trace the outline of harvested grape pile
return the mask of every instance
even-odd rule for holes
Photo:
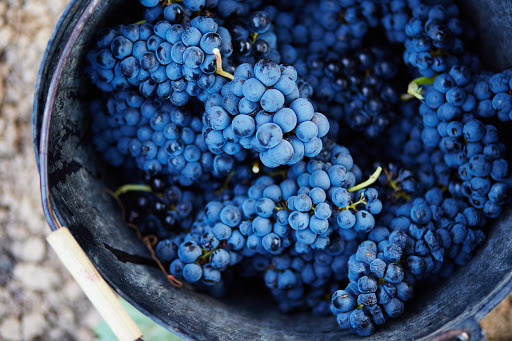
[[[90,104],[94,145],[106,162],[119,169],[127,184],[116,191],[126,209],[126,222],[136,227],[146,242],[157,239],[155,253],[174,286],[184,281],[215,296],[227,295],[232,284],[241,278],[256,277],[269,290],[282,312],[310,311],[314,314],[335,314],[339,325],[364,337],[373,333],[376,327],[402,314],[415,286],[448,278],[457,267],[467,264],[486,238],[482,228],[498,216],[509,201],[510,175],[504,132],[512,118],[511,72],[490,73],[481,69],[479,57],[468,47],[476,33],[459,16],[459,8],[451,1],[392,0],[388,1],[339,0],[301,1],[186,0],[182,1],[140,0],[140,22],[123,24],[99,31],[95,47],[87,54],[85,71],[100,93]]]

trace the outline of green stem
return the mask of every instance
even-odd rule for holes
[[[350,202],[352,203],[344,207],[339,208],[341,211],[346,210],[353,209],[351,210],[357,211],[357,206],[361,204],[365,204],[366,205],[367,203],[364,197],[364,195],[365,194],[361,193],[360,198],[357,202]]]
[[[225,179],[224,183],[223,183],[222,187],[221,187],[216,191],[215,192],[216,195],[220,195],[223,191],[227,189],[232,178],[236,173],[236,171],[232,171],[232,172],[228,174],[228,175]]]
[[[407,201],[411,200],[411,196],[404,192],[401,186],[398,185],[398,181],[395,181],[390,173],[385,169],[384,168],[384,172],[386,176],[387,180],[388,183],[393,190],[393,196],[397,198],[397,199],[402,198],[403,198]]]
[[[219,75],[229,79],[232,80],[234,79],[234,75],[231,74],[223,70],[222,65],[222,57],[218,48],[214,48],[213,51],[212,51],[216,58],[216,73]]]
[[[117,189],[115,192],[116,195],[119,196],[125,193],[133,191],[152,192],[152,191],[151,187],[147,185],[133,184],[125,184]]]
[[[367,187],[371,185],[376,181],[377,181],[382,171],[382,167],[380,165],[376,170],[369,178],[369,179],[363,182],[358,185],[352,187],[347,190],[350,192],[355,192],[359,190]]]
[[[424,99],[423,94],[423,88],[419,85],[433,84],[437,76],[437,74],[432,77],[420,77],[410,82],[408,86],[407,94],[403,94],[401,97],[402,100],[408,100],[414,98],[414,97],[420,99],[418,100],[422,100]]]
[[[204,260],[202,259],[207,259],[216,249],[208,251],[204,249],[202,249],[203,253],[199,258],[199,259]]]

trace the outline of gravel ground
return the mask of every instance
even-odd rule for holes
[[[45,237],[50,232],[42,213],[39,196],[39,184],[32,145],[31,116],[34,86],[38,69],[50,35],[67,2],[63,0],[0,0],[0,214],[0,309],[0,340],[94,340],[92,329],[100,320],[96,312],[46,243]]]
[[[44,241],[49,231],[40,208],[39,185],[32,145],[31,126],[32,95],[38,68],[48,40],[55,25],[67,2],[63,0],[0,0],[0,227],[0,318],[0,340],[91,340],[95,338],[92,329],[101,319]],[[509,297],[484,320],[483,325],[490,340],[512,340],[512,297]]]

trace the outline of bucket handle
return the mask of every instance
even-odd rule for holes
[[[51,120],[56,98],[62,75],[72,50],[78,40],[83,28],[102,0],[90,0],[85,6],[76,23],[70,29],[70,33],[53,72],[47,94],[47,100],[45,104],[42,121],[39,153],[40,179],[42,203],[45,216],[53,232],[47,237],[47,241],[55,251],[59,258],[78,283],[81,288],[120,341],[140,341],[143,335],[135,323],[122,306],[115,293],[102,277],[87,256],[70,232],[68,228],[62,226],[52,206],[50,195],[48,172],[48,155]]]
[[[426,340],[433,341],[480,341],[485,340],[484,333],[477,319],[473,316],[470,316],[465,319],[459,322],[454,326],[450,329],[444,331],[427,338]]]
[[[441,333],[429,340],[432,341],[448,341],[452,340],[463,341],[469,341],[470,339],[470,335],[466,332],[463,330],[457,329],[453,329]]]
[[[136,341],[141,340],[143,334],[122,306],[116,295],[109,285],[104,280],[70,232],[67,227],[61,227],[51,233],[46,239],[56,253],[59,258],[77,282],[88,298],[109,326],[120,341]]]

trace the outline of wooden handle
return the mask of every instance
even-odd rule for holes
[[[140,330],[122,306],[113,290],[104,280],[71,234],[68,228],[62,227],[51,233],[47,238],[47,240],[67,269],[78,283],[86,295],[109,326],[120,341],[133,341],[139,339],[143,336]]]

